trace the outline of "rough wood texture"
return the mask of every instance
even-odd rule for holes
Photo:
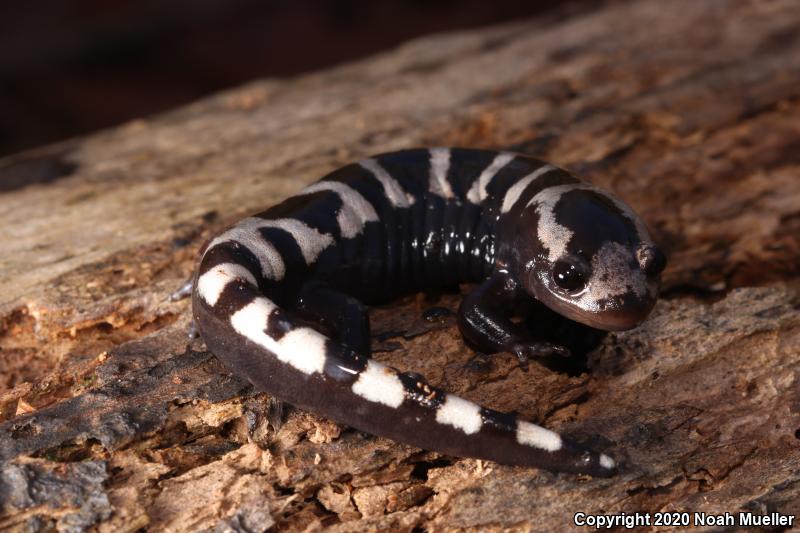
[[[671,510],[800,513],[800,12],[795,1],[649,1],[608,4],[586,13],[416,41],[379,57],[295,80],[257,82],[160,117],[0,161],[0,344],[0,530],[129,531],[243,531],[330,526],[336,530],[469,528],[570,529],[573,513]],[[226,372],[200,341],[186,343],[187,302],[169,303],[166,296],[189,275],[198,246],[211,232],[294,191],[351,158],[417,145],[454,145],[516,149],[557,162],[616,192],[639,210],[670,253],[663,296],[651,320],[634,331],[610,335],[581,363],[565,368],[535,364],[523,373],[508,354],[475,361],[449,320],[430,325],[420,320],[420,309],[434,303],[455,309],[458,297],[410,298],[374,311],[377,357],[500,410],[515,410],[624,458],[628,467],[615,479],[590,479],[439,456],[352,431],[295,409],[276,433],[269,401]]]

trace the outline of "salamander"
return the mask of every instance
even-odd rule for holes
[[[563,346],[545,340],[532,328],[511,317],[522,303],[538,302],[565,319],[606,331],[630,329],[641,323],[654,306],[665,259],[640,218],[621,200],[548,163],[520,154],[471,149],[436,148],[406,150],[374,156],[337,169],[292,197],[222,231],[205,246],[193,279],[192,304],[194,320],[208,348],[232,371],[278,399],[366,432],[448,455],[599,476],[614,475],[617,462],[608,455],[588,450],[562,435],[512,415],[492,410],[430,385],[416,374],[400,372],[371,358],[368,307],[406,293],[474,283],[478,285],[463,298],[457,315],[460,331],[469,344],[485,353],[512,352],[521,360],[568,352]]]

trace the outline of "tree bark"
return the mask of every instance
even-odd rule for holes
[[[607,2],[590,11],[417,40],[378,57],[291,80],[253,82],[174,112],[0,160],[0,530],[244,531],[329,527],[342,531],[471,528],[563,531],[574,527],[574,514],[652,513],[663,511],[800,514],[800,11],[793,0],[743,1]],[[625,198],[643,217],[670,255],[661,299],[649,321],[633,331],[610,334],[582,361],[568,367],[532,363],[526,373],[509,353],[478,360],[464,345],[451,319],[431,324],[420,319],[420,309],[433,304],[456,309],[458,295],[409,297],[373,311],[376,358],[497,409],[515,411],[624,459],[624,470],[612,479],[589,479],[437,455],[363,434],[292,408],[276,432],[274,403],[225,370],[200,340],[187,341],[188,303],[167,298],[188,276],[201,243],[221,227],[295,192],[337,166],[370,154],[421,145],[453,145],[517,150],[552,161]]]

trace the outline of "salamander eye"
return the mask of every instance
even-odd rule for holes
[[[557,286],[569,292],[575,292],[580,290],[585,287],[588,277],[585,270],[581,265],[567,261],[559,260],[554,264],[553,271],[553,279]]]

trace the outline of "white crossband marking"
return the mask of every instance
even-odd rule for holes
[[[276,353],[279,359],[288,363],[306,374],[319,373],[323,372],[326,359],[326,337],[312,328],[303,327],[294,329],[285,334],[278,342],[279,349]]]
[[[447,180],[447,176],[450,165],[450,150],[446,148],[435,148],[429,150],[430,158],[429,192],[447,199],[453,198],[454,194],[450,184]]]
[[[509,188],[504,198],[501,210],[502,213],[506,213],[510,211],[528,186],[538,178],[554,170],[557,170],[555,166],[547,164],[539,168],[530,174],[522,178]]]
[[[515,155],[511,153],[504,152],[497,155],[489,166],[483,170],[479,177],[472,184],[467,194],[467,199],[474,204],[478,204],[484,201],[488,195],[487,188],[491,181],[501,169],[514,159]]]
[[[223,263],[215,266],[198,278],[197,285],[197,289],[199,294],[209,305],[214,306],[228,284],[237,280],[244,280],[254,287],[257,287],[257,281],[254,275],[242,265],[231,263]]]
[[[214,239],[209,244],[206,253],[216,246],[227,242],[238,243],[252,253],[259,261],[262,276],[266,279],[280,281],[285,275],[286,269],[283,259],[275,247],[260,234],[259,229],[265,221],[259,218],[250,217],[243,220]]]
[[[352,387],[352,391],[356,394],[372,402],[380,403],[393,408],[398,408],[402,404],[405,397],[405,393],[404,388],[396,372],[392,369],[374,360],[369,360],[366,368],[359,376],[357,380]]]
[[[562,195],[569,191],[578,190],[592,191],[610,200],[620,211],[626,217],[635,225],[637,234],[641,242],[651,242],[650,235],[643,221],[621,200],[605,191],[586,183],[575,183],[549,187],[536,194],[528,203],[527,207],[535,206],[540,218],[537,230],[539,239],[548,250],[548,259],[553,262],[562,256],[573,233],[570,229],[557,223],[555,215],[555,207]]]
[[[529,202],[527,207],[535,206],[536,211],[539,216],[539,222],[537,228],[537,238],[548,251],[548,260],[555,263],[566,251],[568,243],[574,233],[565,226],[559,224],[556,219],[555,206],[564,193],[579,188],[583,188],[583,184],[567,184],[546,188],[535,195]]]
[[[605,454],[601,454],[599,460],[600,466],[606,469],[611,469],[615,468],[616,464],[612,458]]]
[[[271,301],[264,297],[257,297],[254,301],[242,308],[231,316],[230,322],[235,331],[272,353],[281,361],[290,365],[305,374],[322,373],[326,359],[325,350],[326,337],[311,328],[300,328],[294,329],[285,334],[279,341],[266,334],[270,313],[278,307]]]
[[[377,160],[371,158],[360,161],[359,165],[373,174],[373,175],[382,185],[387,198],[394,207],[408,207],[413,204],[415,200],[413,196],[405,192],[397,180],[396,180],[381,166]]]
[[[341,198],[342,206],[337,215],[337,221],[343,238],[353,238],[362,232],[365,224],[380,220],[373,206],[357,191],[344,183],[333,181],[320,181],[304,189],[300,194],[306,194],[321,191],[330,191],[335,193]]]
[[[452,426],[462,431],[466,434],[473,434],[479,431],[482,425],[482,418],[480,414],[480,408],[477,404],[453,395],[448,394],[444,403],[437,409],[436,416],[436,422]]]
[[[285,219],[263,220],[258,228],[277,228],[285,231],[291,234],[300,248],[302,254],[307,265],[313,264],[316,260],[321,252],[334,243],[333,237],[328,234],[320,233],[319,231],[296,219],[286,218]]]
[[[524,445],[533,446],[551,452],[559,450],[562,446],[562,441],[560,436],[556,433],[540,426],[524,421],[518,421],[516,437],[518,443]]]

